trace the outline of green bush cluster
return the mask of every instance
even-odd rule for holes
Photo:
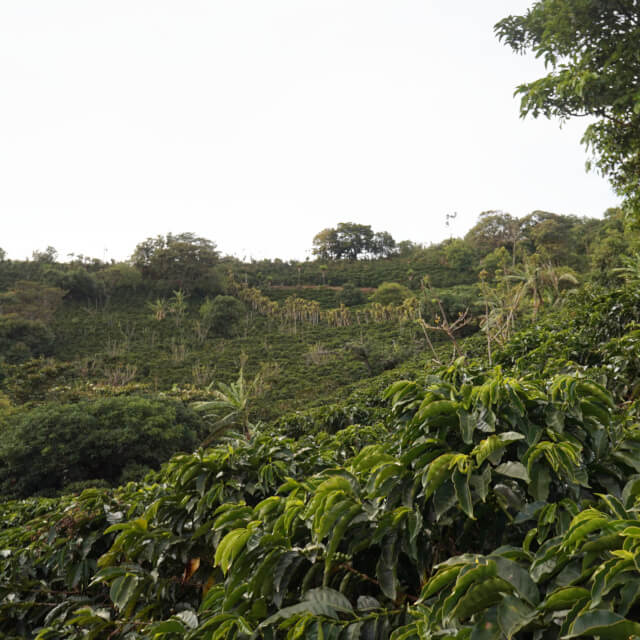
[[[0,316],[0,358],[11,364],[17,364],[36,357],[50,355],[53,351],[54,337],[51,329],[40,320],[31,320],[15,316]]]
[[[150,469],[157,468],[175,452],[192,450],[205,434],[205,426],[199,417],[180,402],[164,398],[115,397],[91,401],[10,409],[2,425],[0,441],[0,491],[4,496],[23,497],[37,493],[52,494],[81,482],[102,480],[114,484],[131,478],[134,470],[139,477]]]

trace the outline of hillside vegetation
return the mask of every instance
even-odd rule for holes
[[[216,256],[216,290],[202,290],[166,269],[159,278],[131,265],[45,259],[0,264],[4,281],[0,488],[4,496],[0,537],[0,630],[8,637],[295,638],[547,637],[638,633],[637,501],[640,490],[640,432],[637,425],[639,323],[638,260],[619,213],[611,210],[602,222],[546,214],[515,244],[498,235],[496,224],[514,221],[504,214],[488,213],[465,238],[381,259],[303,263],[307,273],[325,264],[326,272],[379,273],[366,287],[304,283],[300,264],[243,264]],[[577,253],[571,233],[552,247],[526,239],[549,220],[592,241]],[[424,255],[454,251],[471,256],[467,269],[440,260],[434,274],[422,269]],[[625,250],[603,268],[603,246],[615,242]],[[445,288],[447,270],[461,270],[463,284]],[[271,265],[283,282],[253,281]],[[129,284],[106,284],[116,270]],[[201,242],[185,233],[186,245]]]
[[[220,255],[213,241],[187,233],[149,238],[138,245],[128,262],[107,264],[80,256],[62,264],[51,247],[27,261],[0,260],[0,638],[188,639],[539,640],[585,638],[640,639],[640,302],[639,199],[638,7],[636,1],[545,0],[495,26],[501,40],[518,52],[530,50],[545,60],[548,75],[520,87],[523,115],[592,116],[585,137],[595,163],[625,201],[598,221],[537,211],[519,220],[499,211],[485,212],[466,236],[424,247],[348,221],[313,238],[315,260],[243,262]]]

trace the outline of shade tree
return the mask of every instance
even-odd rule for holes
[[[331,259],[338,260],[342,259],[353,260],[366,256],[377,257],[388,257],[396,253],[396,242],[388,232],[374,232],[371,226],[350,222],[340,223],[336,227],[324,229],[313,238],[313,253],[321,259]]]
[[[588,166],[594,165],[607,178],[638,220],[640,213],[640,191],[637,184],[640,170],[640,94],[637,87],[640,74],[640,60],[637,55],[637,44],[640,38],[639,3],[635,0],[538,0],[524,14],[507,16],[494,27],[499,39],[517,53],[530,52],[544,61],[548,73],[536,80],[521,84],[515,92],[521,97],[520,112],[522,116],[557,118],[562,122],[574,117],[590,116],[591,120],[582,139],[590,155]]]
[[[140,270],[144,278],[155,283],[158,289],[166,293],[179,289],[190,292],[201,288],[206,293],[220,293],[222,288],[221,279],[214,269],[219,261],[219,253],[214,242],[189,232],[174,235],[170,233],[165,236],[160,235],[154,238],[149,238],[138,244],[131,258],[131,263]]]

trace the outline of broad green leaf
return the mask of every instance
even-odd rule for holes
[[[549,489],[551,478],[548,468],[544,465],[537,463],[531,469],[529,473],[530,477],[530,481],[528,489],[531,496],[537,501],[546,502],[549,495]]]
[[[456,458],[457,454],[453,453],[447,453],[440,456],[430,463],[426,472],[423,476],[423,486],[425,489],[425,500],[431,496],[450,475],[450,465]]]
[[[395,600],[397,591],[396,587],[397,581],[397,555],[395,545],[395,535],[385,540],[382,547],[382,551],[376,566],[376,576],[382,591],[389,599]]]
[[[628,640],[634,636],[640,636],[640,624],[634,621],[628,620],[617,614],[606,610],[593,610],[584,612],[578,616],[571,627],[570,632],[565,638],[576,638],[582,636],[598,636],[604,640]]]
[[[172,633],[180,633],[184,634],[185,628],[183,624],[177,620],[168,620],[157,624],[153,626],[151,630],[154,638],[158,635],[162,635]]]
[[[235,558],[240,552],[249,538],[251,537],[252,533],[251,529],[241,528],[230,531],[221,541],[216,550],[214,560],[216,566],[220,566],[223,572],[226,574]]]
[[[536,617],[537,613],[535,609],[518,599],[510,595],[504,595],[498,606],[497,615],[498,623],[502,631],[507,638],[509,640],[519,631],[525,627]]]
[[[492,554],[491,558],[495,563],[497,576],[509,583],[521,597],[525,600],[532,606],[536,606],[540,599],[538,588],[530,576],[528,571],[516,563],[504,557]]]
[[[336,611],[329,605],[316,601],[304,601],[297,604],[283,608],[265,620],[260,624],[260,628],[264,628],[297,615],[310,614],[318,616],[324,616],[336,619],[338,618]]]
[[[475,456],[477,465],[480,466],[484,461],[498,453],[503,453],[507,445],[498,435],[492,435],[481,441],[472,451],[470,455]]]
[[[469,640],[504,640],[497,618],[497,606],[493,606],[488,609],[485,612],[474,625]]]
[[[453,473],[452,478],[458,502],[463,511],[469,518],[474,519],[472,499],[469,487],[469,475],[460,473],[459,469],[455,469]]]
[[[441,485],[435,493],[432,500],[436,517],[436,521],[439,521],[444,514],[456,504],[456,494],[452,482],[448,481]]]
[[[463,567],[458,575],[455,583],[451,589],[450,594],[443,603],[442,612],[445,616],[454,609],[460,600],[473,585],[482,583],[496,575],[496,564],[483,558],[477,562]]]
[[[485,502],[489,492],[489,488],[492,475],[492,470],[490,465],[486,465],[481,473],[474,473],[470,479],[470,483],[477,493],[481,501]]]
[[[437,572],[435,575],[430,578],[423,588],[421,594],[419,602],[428,599],[456,579],[462,568],[462,566],[455,566],[450,568],[446,568]]]
[[[519,462],[505,462],[496,467],[495,471],[500,474],[517,479],[522,480],[528,484],[530,481],[529,474],[525,466]]]
[[[460,600],[453,611],[451,613],[451,617],[460,620],[464,620],[500,602],[505,593],[509,593],[511,589],[509,585],[505,581],[498,577],[490,578],[471,587]]]
[[[320,603],[329,607],[336,611],[349,614],[354,614],[354,610],[348,599],[341,593],[334,589],[326,587],[320,587],[309,590],[304,594],[303,599],[306,602]]]
[[[553,611],[560,610],[570,609],[576,604],[589,598],[590,593],[587,589],[580,587],[563,587],[556,590],[547,597],[544,602],[540,604],[540,609]]]
[[[125,608],[135,593],[138,584],[138,580],[137,576],[131,574],[127,574],[113,580],[110,590],[110,597],[116,607],[121,610]]]
[[[635,604],[640,596],[640,578],[629,578],[620,591],[621,601],[619,610],[621,614],[626,616],[631,607]]]

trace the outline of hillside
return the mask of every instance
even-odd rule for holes
[[[3,263],[1,421],[0,632],[7,638],[251,638],[461,638],[631,636],[639,632],[637,545],[640,450],[637,410],[640,304],[634,240],[613,211],[601,222],[567,218],[583,237],[585,227],[593,232],[586,249],[557,242],[525,245],[510,256],[508,246],[478,243],[478,226],[466,238],[388,258],[325,263],[327,273],[345,274],[344,284],[304,282],[324,263],[246,265],[218,257],[204,275],[174,283],[124,264],[35,262]],[[467,269],[441,261],[431,274],[423,256],[454,251],[471,257]],[[608,266],[602,261],[613,241],[624,248]],[[447,288],[447,278],[461,268],[461,282]]]

